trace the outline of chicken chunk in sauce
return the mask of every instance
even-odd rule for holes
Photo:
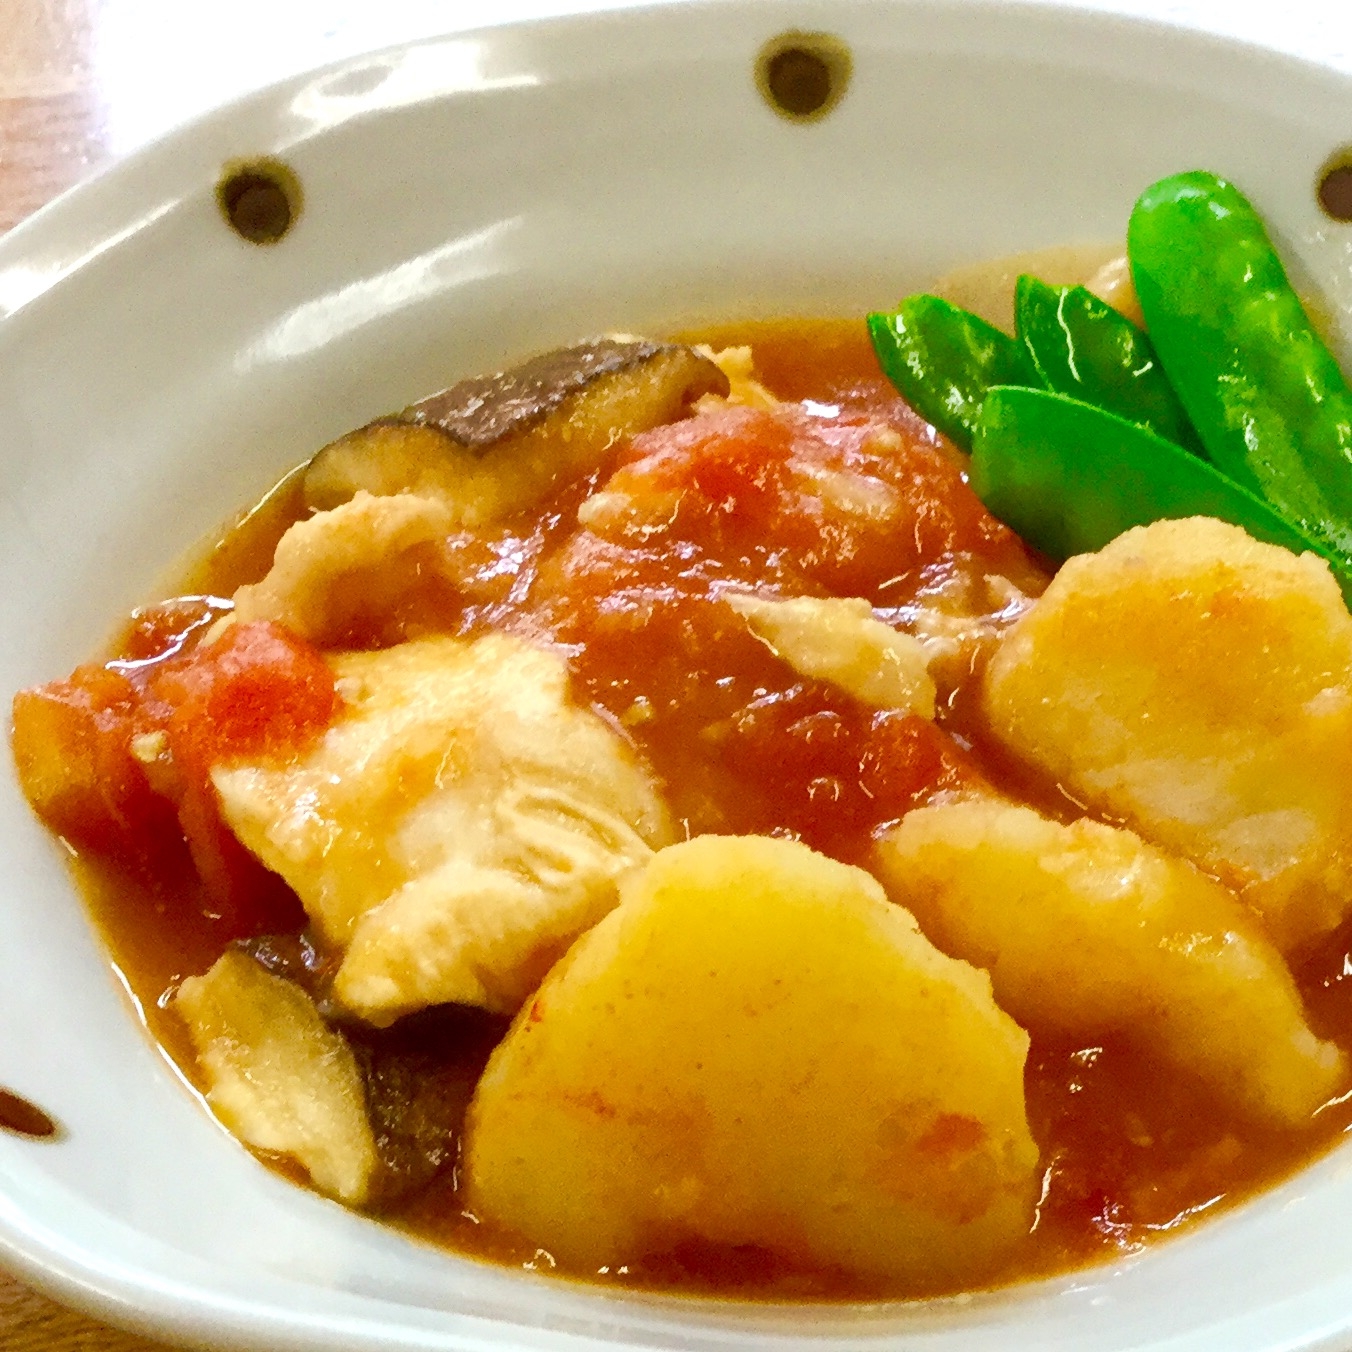
[[[1025,808],[985,798],[919,808],[880,839],[880,874],[896,902],[910,908],[939,948],[991,972],[999,1003],[1031,1031],[1089,1039],[1116,1035],[1136,1044],[1147,1054],[1198,1077],[1238,1110],[1279,1125],[1299,1125],[1346,1085],[1347,1067],[1339,1049],[1310,1032],[1291,975],[1254,916],[1225,888],[1128,831],[1085,819],[1063,826]]]
[[[292,885],[325,943],[341,954],[332,994],[345,1009],[378,1026],[433,1004],[458,1003],[512,1014],[571,943],[612,907],[618,880],[673,836],[665,810],[650,777],[621,738],[591,711],[570,704],[564,660],[506,635],[488,634],[476,639],[426,638],[371,652],[342,652],[331,659],[344,708],[311,751],[282,765],[241,758],[212,771],[225,821],[255,855]]]

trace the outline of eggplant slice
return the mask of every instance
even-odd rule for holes
[[[388,417],[380,418],[323,447],[308,467],[304,484],[305,501],[312,510],[326,510],[347,501],[360,489],[376,495],[412,493],[445,501],[459,526],[475,526],[512,514],[540,500],[554,485],[595,470],[618,439],[676,420],[702,395],[727,395],[728,380],[716,364],[687,346],[624,338],[603,338],[538,356],[508,371],[467,380]]]

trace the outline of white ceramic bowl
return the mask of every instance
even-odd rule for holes
[[[0,243],[0,696],[67,671],[185,548],[325,440],[374,414],[513,355],[597,329],[661,329],[706,317],[777,311],[850,311],[891,300],[953,262],[1056,242],[1118,238],[1137,190],[1167,171],[1205,165],[1235,177],[1262,206],[1286,247],[1339,307],[1345,347],[1352,305],[1352,229],[1323,219],[1312,194],[1318,168],[1352,129],[1352,79],[1260,51],[1101,15],[948,0],[764,0],[571,19],[408,46],[292,81],[203,120],[85,187]],[[913,1305],[789,1308],[620,1295],[479,1264],[419,1245],[288,1184],[258,1165],[212,1122],[141,1031],[88,926],[52,840],[34,823],[0,757],[0,1081],[50,1109],[66,1129],[54,1144],[0,1135],[0,1259],[62,1299],[163,1337],[237,1348],[784,1348],[811,1339],[854,1348],[1286,1351],[1352,1346],[1352,1147],[1257,1200],[1119,1265],[973,1298]],[[854,51],[854,81],[839,108],[818,124],[793,126],[767,110],[750,74],[761,44],[789,27],[835,33]],[[223,161],[260,152],[280,155],[301,177],[307,205],[291,235],[273,249],[248,245],[225,229],[212,194]]]

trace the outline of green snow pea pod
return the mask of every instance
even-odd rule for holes
[[[1256,539],[1299,552],[1312,551],[1328,561],[1346,597],[1352,600],[1352,560],[1301,532],[1266,503],[1204,461],[1131,422],[1067,396],[1023,388],[992,388],[983,406],[970,469],[970,484],[990,511],[1033,546],[1057,560],[1098,549],[1129,528],[1157,520],[1206,515],[1237,524]]]
[[[1037,382],[1021,344],[975,315],[931,294],[917,294],[904,299],[894,314],[871,313],[868,317],[869,332],[882,370],[906,401],[924,418],[962,449],[970,451],[984,394],[993,385],[1023,385]]]
[[[1016,330],[1042,383],[1049,390],[1078,398],[1143,426],[1162,437],[1197,452],[1202,449],[1187,416],[1157,358],[1149,337],[1125,316],[1083,286],[1054,287],[1028,274],[1018,278],[1015,297]]]
[[[1238,483],[1259,494],[1311,536],[1322,539],[1345,554],[1352,550],[1352,390],[1304,311],[1256,211],[1233,185],[1208,172],[1194,171],[1163,179],[1143,192],[1130,216],[1127,257],[1154,346],[1213,463]]]

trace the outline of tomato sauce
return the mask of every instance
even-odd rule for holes
[[[834,687],[799,677],[753,635],[726,602],[728,594],[865,597],[882,615],[960,597],[1038,595],[1047,571],[967,490],[959,458],[899,400],[878,370],[860,322],[788,321],[726,327],[690,336],[717,346],[751,343],[764,385],[797,406],[784,415],[739,407],[633,438],[601,474],[564,488],[542,512],[451,540],[446,565],[453,585],[405,617],[406,628],[468,634],[504,628],[556,646],[568,657],[577,698],[599,710],[648,759],[684,832],[788,833],[846,862],[863,863],[875,832],[937,792],[982,781],[1062,818],[1077,811],[1059,790],[1012,764],[986,738],[972,696],[982,657],[978,647],[949,684],[936,723],[898,711],[870,711]],[[1350,1105],[1333,1103],[1302,1131],[1274,1132],[1236,1118],[1207,1093],[1113,1043],[1070,1045],[1034,1038],[1026,1075],[1030,1121],[1046,1170],[1035,1226],[1001,1279],[1049,1273],[1126,1252],[1266,1186],[1329,1147],[1352,1121]],[[222,673],[195,668],[192,654],[221,605],[190,598],[147,609],[124,632],[113,664],[76,673],[89,728],[104,727],[113,769],[101,791],[121,813],[149,812],[121,755],[144,702],[176,685],[178,703],[225,701],[210,717],[155,725],[184,739],[183,764],[209,761],[200,728],[244,745],[297,744],[333,717],[336,697],[303,649],[258,632],[249,693]],[[239,935],[299,935],[304,916],[278,880],[245,874],[222,887],[203,848],[162,851],[151,859],[109,859],[105,840],[71,831],[88,896],[117,962],[159,1039],[193,1076],[182,1033],[161,1006],[182,976],[202,971]],[[791,1270],[759,1250],[714,1251],[690,1246],[587,1277],[613,1283],[761,1297],[845,1298],[894,1296],[826,1272]],[[389,1219],[456,1249],[537,1268],[550,1261],[461,1211],[450,1166],[388,1208]],[[190,578],[190,589],[210,597],[262,576],[281,531],[301,513],[298,497],[288,488],[230,533]],[[1352,926],[1306,956],[1296,970],[1316,1032],[1352,1050]],[[406,1029],[400,1055],[449,1057],[460,1105],[502,1027],[447,1011],[427,1038]],[[295,718],[277,723],[279,691]],[[198,827],[179,812],[191,845]],[[162,816],[145,833],[165,835]]]

